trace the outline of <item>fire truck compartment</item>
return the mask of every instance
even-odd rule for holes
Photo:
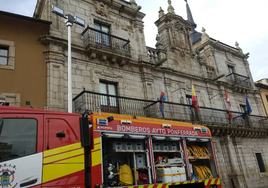
[[[103,183],[106,187],[129,186],[137,185],[173,183],[177,182],[194,181],[207,179],[218,178],[215,160],[213,154],[213,150],[210,139],[187,138],[171,136],[167,135],[163,136],[146,135],[144,136],[138,135],[138,136],[127,134],[108,134],[104,132],[102,134],[102,157]],[[200,187],[204,184],[190,184],[193,186]]]

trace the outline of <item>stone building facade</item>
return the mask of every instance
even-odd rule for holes
[[[203,27],[202,33],[195,31],[196,27],[188,3],[186,3],[188,20],[184,20],[181,16],[177,15],[171,1],[166,12],[160,8],[159,15],[155,22],[158,32],[156,39],[156,48],[146,47],[145,41],[143,19],[145,15],[140,11],[141,7],[133,0],[128,1],[116,0],[38,0],[34,16],[52,22],[49,34],[41,36],[41,42],[47,47],[44,52],[47,69],[47,109],[67,111],[67,28],[62,18],[52,13],[52,4],[62,8],[66,13],[83,18],[88,26],[84,28],[74,24],[72,28],[72,86],[74,101],[74,112],[80,112],[88,110],[108,111],[125,114],[132,114],[150,117],[163,118],[157,106],[149,105],[156,103],[163,88],[167,98],[165,102],[165,118],[170,119],[187,121],[207,125],[212,132],[223,188],[247,188],[268,187],[268,151],[266,145],[268,141],[267,119],[263,119],[264,113],[260,107],[261,101],[260,92],[255,88],[249,68],[248,60],[248,54],[244,54],[238,43],[233,47],[218,41],[209,37]],[[193,109],[189,111],[192,88],[191,83],[194,84],[200,110]],[[149,111],[144,108],[130,111],[130,107],[140,103],[147,104]],[[247,107],[245,93],[252,108],[251,116],[243,115]],[[230,110],[225,97],[225,90],[228,94],[232,105]],[[233,118],[230,122],[228,112],[232,112]],[[119,102],[115,96],[121,97]],[[123,104],[122,100],[130,100]]]

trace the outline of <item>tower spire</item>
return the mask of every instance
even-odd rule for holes
[[[187,0],[185,0],[186,4],[187,15],[187,19],[191,24],[194,31],[195,29],[197,26],[197,25],[194,21],[190,8],[188,4]]]

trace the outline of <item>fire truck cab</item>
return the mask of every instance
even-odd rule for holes
[[[194,188],[221,188],[218,169],[210,130],[206,127],[189,123],[116,114],[99,113],[95,112],[90,114],[83,115],[15,107],[0,106],[0,185],[7,188],[26,187],[44,187],[81,188],[90,187],[94,188],[107,187],[124,187],[145,188],[149,187]]]

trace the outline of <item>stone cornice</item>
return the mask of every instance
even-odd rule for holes
[[[98,0],[96,1],[102,2],[108,5],[110,10],[111,9],[118,10],[118,13],[129,15],[133,17],[136,17],[142,19],[145,17],[145,14],[139,11],[141,8],[142,7],[135,5],[137,4],[132,4],[126,1],[110,0]]]
[[[268,135],[268,129],[258,128],[247,128],[231,125],[233,126],[227,125],[220,125],[222,126],[214,125],[205,125],[211,130],[212,136],[223,136],[228,135],[232,137],[238,137],[257,138],[266,138]]]
[[[196,44],[194,45],[198,47],[193,48],[198,51],[201,49],[202,49],[208,45],[209,45],[215,48],[216,49],[227,52],[231,53],[233,55],[242,59],[248,59],[249,55],[250,54],[244,54],[238,51],[239,50],[235,48],[227,45],[223,43],[210,38],[211,39],[207,41],[200,45]]]

